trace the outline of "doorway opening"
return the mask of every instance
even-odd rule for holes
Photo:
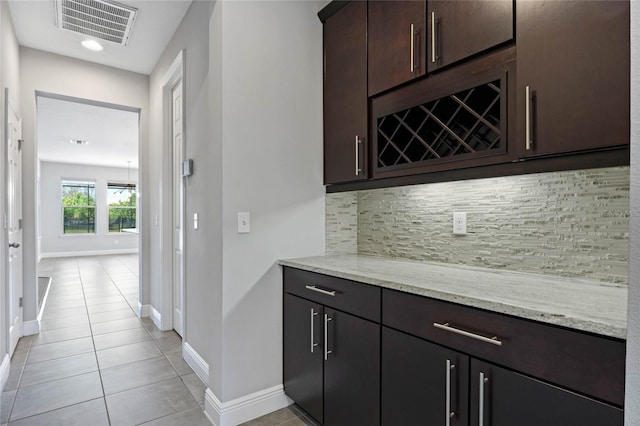
[[[37,115],[36,220],[36,249],[38,262],[37,273],[45,287],[40,293],[46,293],[47,277],[52,275],[57,260],[66,258],[92,256],[114,256],[113,269],[105,273],[115,275],[130,274],[120,290],[132,309],[139,314],[141,290],[140,268],[141,230],[139,209],[140,187],[139,149],[140,127],[140,109],[42,92],[36,92]],[[46,301],[46,295],[38,305],[39,321]]]

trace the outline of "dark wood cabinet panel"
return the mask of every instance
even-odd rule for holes
[[[383,290],[383,324],[480,358],[486,359],[559,385],[588,394],[621,406],[624,400],[625,347],[624,341],[592,335],[451,303],[390,290]],[[499,346],[435,327],[434,323],[443,324],[481,336],[495,337],[503,343]]]
[[[380,322],[381,289],[378,287],[344,279],[292,268],[284,267],[284,273],[285,291],[339,310],[343,310],[353,314],[376,322]]]
[[[494,426],[571,426],[575,425],[586,426],[621,426],[623,422],[623,410],[528,377],[492,364],[472,359],[470,377],[471,400],[470,407],[470,424],[482,424]],[[479,420],[481,415],[483,424]]]
[[[286,394],[315,419],[326,426],[380,425],[380,324],[332,308],[323,304],[297,296],[298,289],[307,287],[303,280],[310,277],[318,278],[317,274],[285,267],[284,282],[283,344],[284,386]],[[380,289],[363,284],[326,276],[324,280],[313,279],[315,283],[336,289],[336,294],[349,293],[349,297],[340,302],[341,308],[349,310],[349,300],[359,312],[368,312],[360,310],[357,298],[371,299],[370,289],[377,290],[377,297],[373,296],[379,322]],[[308,295],[315,299],[316,293],[311,291]],[[304,274],[302,278],[294,272]]]
[[[429,22],[428,41],[428,53],[427,70],[431,72],[493,47],[512,40],[514,35],[514,0],[453,1],[449,0],[429,0],[427,18]]]
[[[468,375],[469,357],[460,353],[382,326],[381,417],[383,426],[393,426],[400,425],[407,426],[440,425],[445,424],[445,418],[449,416],[451,426],[463,426],[468,424]]]
[[[345,313],[325,307],[327,334],[327,358],[324,364],[325,371],[324,382],[325,387],[324,402],[324,425],[329,426],[349,426],[360,425],[375,426],[380,424],[380,325]]]
[[[518,1],[516,14],[518,87],[518,136],[517,145],[521,157],[538,156],[625,145],[629,144],[629,104],[630,54],[629,39],[630,1],[548,1]]]
[[[325,185],[367,179],[367,117],[368,111],[367,88],[367,2],[355,1],[349,3],[328,18],[323,26],[324,36],[324,175]]]
[[[371,96],[426,74],[426,0],[398,1],[381,0],[368,2],[368,94]]]
[[[283,351],[284,363],[284,384],[285,392],[302,408],[319,422],[323,423],[323,364],[322,305],[285,293],[283,318],[284,326],[284,347]]]

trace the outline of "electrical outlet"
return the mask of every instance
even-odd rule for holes
[[[453,234],[460,235],[467,234],[467,218],[465,212],[453,212]]]

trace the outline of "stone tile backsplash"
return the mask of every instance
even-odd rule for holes
[[[626,284],[628,271],[629,186],[629,167],[615,167],[440,183],[327,195],[326,254],[354,253],[450,263],[581,278]],[[467,212],[467,235],[452,235],[452,212]]]
[[[346,192],[344,193],[327,194],[326,199],[325,234],[325,252],[328,254],[353,254],[357,253],[357,215],[358,211],[357,192]]]

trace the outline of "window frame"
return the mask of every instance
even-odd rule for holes
[[[137,183],[128,182],[126,183],[114,181],[107,181],[106,186],[106,205],[107,227],[107,235],[115,235],[128,234],[122,230],[123,229],[138,229],[138,213],[137,215],[138,203],[137,196],[138,194]],[[133,210],[134,214],[134,228],[121,228],[121,231],[112,231],[110,225],[111,211],[112,209],[129,210]],[[125,191],[127,188],[132,189],[135,199],[135,206],[125,206],[111,205],[109,201],[111,187],[123,188]]]
[[[86,237],[97,236],[98,232],[97,226],[98,222],[97,195],[97,183],[95,179],[75,178],[62,178],[61,181],[60,188],[61,218],[61,236],[66,237],[77,237],[82,236]],[[70,208],[93,209],[93,232],[66,232],[65,221],[65,208]],[[85,186],[93,189],[93,205],[64,205],[65,187],[75,187],[80,187]],[[86,197],[90,197],[89,192]]]

